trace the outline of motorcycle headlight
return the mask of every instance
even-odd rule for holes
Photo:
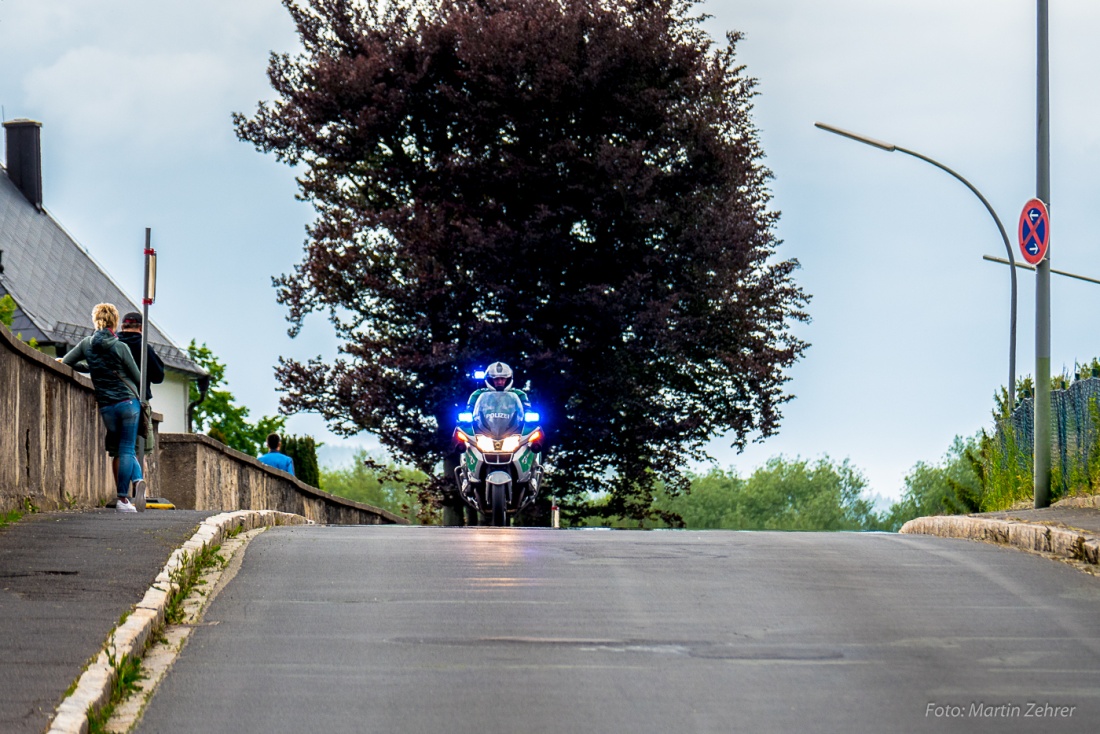
[[[502,446],[501,450],[504,452],[509,453],[515,452],[519,447],[520,443],[520,437],[517,435],[513,435],[505,438],[502,442]]]
[[[476,445],[479,450],[483,452],[494,452],[494,448],[492,439],[484,435],[476,435]]]

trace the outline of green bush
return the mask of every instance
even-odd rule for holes
[[[826,457],[814,462],[799,458],[791,459],[781,456],[770,460],[746,479],[732,470],[714,469],[705,474],[690,476],[690,492],[670,497],[661,493],[654,501],[658,511],[681,518],[685,528],[692,529],[842,531],[874,530],[883,528],[883,520],[875,513],[873,501],[865,495],[866,479],[848,460],[837,463]],[[614,527],[638,527],[637,522],[613,518],[609,522],[596,521],[594,517],[584,524],[608,524]],[[666,522],[650,521],[644,527],[668,527]]]

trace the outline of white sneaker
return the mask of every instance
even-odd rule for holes
[[[132,486],[133,503],[138,512],[144,512],[146,508],[146,484],[144,480],[136,480]]]
[[[118,498],[116,505],[116,511],[126,513],[136,513],[137,509],[127,498]]]

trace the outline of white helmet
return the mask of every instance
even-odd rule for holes
[[[506,364],[502,362],[496,362],[487,367],[485,383],[487,387],[494,390],[503,391],[511,388],[513,381],[513,373],[511,368]]]

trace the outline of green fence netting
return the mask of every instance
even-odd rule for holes
[[[1076,488],[1088,487],[1091,467],[1094,463],[1100,465],[1100,456],[1095,456],[1098,450],[1096,414],[1100,399],[1100,377],[1076,380],[1068,389],[1051,391],[1052,481],[1051,491],[1057,495],[1064,495]],[[1016,459],[1030,471],[1033,465],[1031,448],[1034,444],[1034,400],[1029,397],[1022,400],[1011,415],[1011,422],[1016,446],[1020,447]],[[1006,444],[1004,430],[1000,430],[1002,446]]]

